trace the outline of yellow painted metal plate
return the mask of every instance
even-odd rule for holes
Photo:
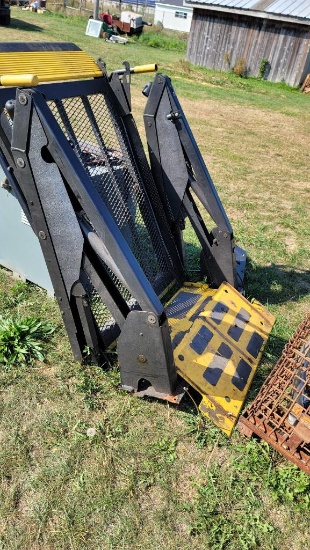
[[[200,405],[201,412],[213,420],[226,434],[230,435],[240,412],[274,322],[274,317],[258,302],[251,303],[226,282],[217,290],[211,290],[207,286],[191,285],[182,288],[170,302],[167,308],[176,367],[179,374],[203,396]]]
[[[102,73],[96,63],[89,55],[82,51],[51,51],[29,52],[0,52],[0,80],[2,85],[23,86],[19,83],[18,76],[23,77],[23,75],[29,75],[36,76],[39,83],[101,77]],[[8,85],[6,83],[8,75],[10,77]]]

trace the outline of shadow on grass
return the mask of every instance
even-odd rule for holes
[[[248,299],[254,298],[265,304],[283,304],[287,302],[296,302],[301,298],[310,294],[310,271],[308,270],[287,265],[277,264],[271,264],[267,266],[256,266],[248,256],[244,282],[245,292]],[[186,266],[189,274],[194,281],[201,281],[200,272],[200,248],[191,243],[185,243],[185,250]]]
[[[262,362],[260,362],[258,369],[257,369],[248,393],[247,396],[246,403],[254,399],[261,388],[262,385],[274,367],[281,355],[284,347],[287,343],[287,339],[271,334],[264,350]]]
[[[12,18],[10,24],[10,28],[28,32],[30,31],[35,32],[43,32],[43,31],[42,27],[37,26],[21,20]]]
[[[301,298],[310,294],[310,271],[302,268],[298,269],[292,266],[279,264],[272,264],[268,266],[256,266],[248,259],[245,284],[247,298],[256,298],[261,302],[267,304],[283,304],[287,302],[296,302]]]

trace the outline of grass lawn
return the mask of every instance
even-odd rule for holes
[[[119,376],[112,353],[110,368],[86,367],[74,362],[57,305],[35,286],[13,281],[5,269],[0,269],[0,316],[36,316],[52,323],[56,329],[46,344],[46,360],[27,367],[0,368],[0,549],[70,549],[145,550],[149,549],[242,550],[305,550],[310,541],[310,478],[285,460],[263,442],[245,439],[235,431],[230,441],[210,423],[200,417],[189,396],[177,408],[161,402],[137,399],[118,390]],[[236,240],[248,253],[246,295],[260,300],[278,317],[247,402],[253,398],[279,356],[284,344],[310,309],[309,159],[310,97],[286,86],[193,67],[184,60],[184,53],[151,47],[139,42],[117,45],[85,36],[86,20],[26,12],[13,7],[11,27],[1,29],[1,41],[73,41],[95,58],[101,56],[110,71],[120,67],[125,59],[133,65],[157,62],[161,71],[171,76],[183,107],[234,229]],[[133,77],[133,108],[139,130],[144,126],[141,117],[145,101],[140,91],[150,77],[142,75]]]

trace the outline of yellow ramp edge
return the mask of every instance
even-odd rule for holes
[[[0,81],[2,86],[24,86],[23,75],[36,75],[38,83],[102,77],[102,72],[94,61],[89,55],[82,51],[42,51],[40,52],[0,52]]]
[[[176,366],[179,375],[201,394],[200,410],[229,436],[236,423],[262,354],[275,320],[274,316],[258,302],[251,303],[235,289],[227,283],[223,283],[218,290],[209,289],[207,285],[186,285],[170,300],[167,309]]]

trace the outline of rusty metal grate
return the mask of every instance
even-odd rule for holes
[[[310,312],[299,327],[291,339],[284,348],[281,356],[274,368],[265,382],[255,400],[240,419],[238,427],[239,431],[245,435],[250,436],[254,433],[263,439],[290,460],[310,475]]]

